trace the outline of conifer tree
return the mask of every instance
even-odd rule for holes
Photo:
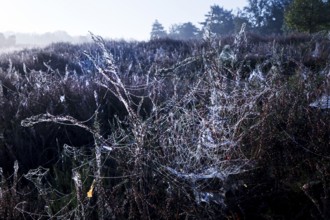
[[[204,31],[209,29],[209,31],[217,36],[222,35],[232,34],[234,31],[235,27],[234,20],[234,16],[231,11],[225,10],[224,8],[217,5],[213,5],[215,6],[211,6],[211,10],[210,11],[206,16],[205,22],[202,22],[203,27]]]
[[[287,26],[292,29],[298,31],[312,33],[317,32],[323,30],[330,30],[330,2],[325,0],[294,0],[290,6],[285,16],[285,21]]]
[[[162,24],[157,20],[156,19],[152,26],[152,30],[150,34],[150,39],[157,39],[164,38],[168,35],[167,34]]]
[[[187,40],[192,39],[196,39],[200,36],[200,32],[198,28],[193,24],[190,22],[186,22],[188,23],[178,24],[174,25],[170,28],[169,35],[170,38]]]
[[[292,0],[248,0],[248,6],[244,8],[245,17],[247,17],[252,28],[255,31],[263,34],[268,33],[268,34],[275,33],[282,33],[283,29],[284,21],[284,15],[285,11]]]

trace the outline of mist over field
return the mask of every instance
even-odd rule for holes
[[[248,0],[243,8],[232,10],[216,4],[210,5],[199,24],[187,21],[166,26],[158,16],[149,25],[149,38],[144,40],[118,38],[114,39],[91,32],[85,35],[72,35],[65,31],[30,34],[4,31],[0,35],[0,219],[330,219],[330,92],[330,1],[312,0]]]

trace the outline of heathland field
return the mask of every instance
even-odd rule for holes
[[[330,219],[330,39],[326,33],[292,35],[284,37],[263,37],[242,31],[236,36],[187,41],[160,39],[146,42],[106,41],[93,35],[94,43],[78,44],[56,43],[41,49],[29,49],[0,54],[0,218],[9,219],[204,219]]]

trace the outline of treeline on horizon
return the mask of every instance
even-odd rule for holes
[[[67,42],[76,44],[80,44],[92,41],[89,37],[85,36],[72,36],[67,33],[64,31],[57,31],[52,33],[48,32],[43,34],[29,33],[20,33],[8,32],[0,33],[0,50],[9,48],[13,47],[17,47],[36,46],[46,46],[52,44],[50,43],[63,42]]]
[[[173,24],[167,32],[161,23],[162,22],[157,20],[153,23],[150,35],[150,39],[166,38],[181,39],[201,39],[203,36],[211,34],[215,36],[224,36],[233,34],[239,32],[243,23],[245,23],[247,31],[263,35],[279,35],[294,32],[302,32],[313,33],[324,30],[330,30],[330,2],[326,0],[248,0],[248,5],[234,14],[232,10],[227,10],[218,5],[211,6],[210,10],[205,16],[205,20],[200,22],[201,28],[197,28],[197,26],[190,22],[179,24]]]
[[[211,34],[217,37],[231,35],[239,32],[243,24],[247,25],[245,31],[263,35],[280,35],[295,32],[302,32],[313,33],[324,30],[330,30],[330,4],[328,0],[248,0],[248,5],[233,14],[233,10],[227,10],[217,4],[210,7],[210,11],[205,16],[205,20],[199,23],[200,28],[191,22],[187,22],[178,24],[174,24],[166,31],[161,22],[156,19],[151,28],[150,39],[169,38],[183,40],[201,39],[207,35]],[[51,43],[58,42],[83,43],[91,40],[86,36],[79,36],[73,37],[63,31],[58,31],[53,33],[37,34],[13,33],[0,33],[0,48],[6,48],[14,46],[17,44],[22,45],[40,45],[44,46]]]

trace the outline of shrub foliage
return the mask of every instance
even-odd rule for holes
[[[180,41],[161,39],[148,42],[121,42],[103,41],[101,37],[93,36],[95,43],[81,45],[55,44],[41,50],[28,50],[2,55],[0,62],[0,103],[1,107],[0,118],[0,214],[8,219],[45,219],[52,218],[75,219],[154,219],[215,219],[300,218],[304,216],[317,219],[330,219],[329,213],[330,131],[329,125],[330,93],[329,38],[321,35],[295,35],[279,38],[268,38],[247,34],[243,28],[239,35],[222,39],[209,38],[204,41]]]

